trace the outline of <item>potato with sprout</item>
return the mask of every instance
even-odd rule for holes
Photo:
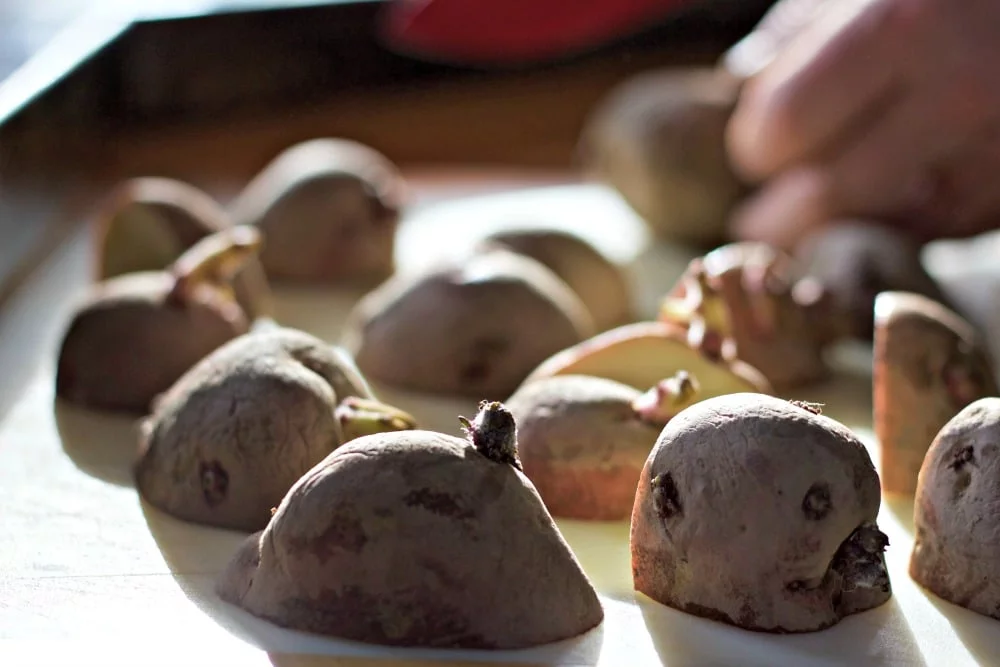
[[[466,421],[467,440],[428,431],[385,433],[358,439],[340,448],[307,473],[287,494],[264,531],[247,539],[216,586],[221,598],[280,626],[364,642],[394,646],[490,649],[520,649],[574,637],[596,627],[604,618],[599,598],[529,480],[519,471],[515,420],[500,403],[483,403],[476,418]]]
[[[538,262],[511,252],[498,250],[487,253],[478,253],[413,276],[398,275],[363,298],[347,321],[344,343],[368,379],[398,388],[441,394],[502,399],[510,395],[534,367],[551,354],[576,343],[592,333],[593,323],[583,304],[568,286]]]
[[[826,346],[844,335],[838,314],[824,290],[816,281],[801,275],[788,256],[764,244],[756,243],[737,243],[721,247],[693,261],[661,306],[660,320],[686,327],[694,345],[717,345],[720,354],[731,359],[737,358],[759,370],[777,390],[785,390],[817,382],[827,377],[830,371],[822,355]]]
[[[536,487],[550,512],[557,517],[590,520],[623,520],[631,515],[639,475],[651,449],[664,425],[677,413],[695,400],[698,390],[696,381],[685,371],[662,381],[645,393],[623,384],[590,376],[556,376],[525,385],[506,402],[518,424],[519,451],[524,471]]]
[[[914,517],[916,536],[909,566],[910,575],[920,584],[942,598],[981,614],[1000,619],[1000,580],[997,570],[1000,559],[1000,515],[994,510],[1000,503],[1000,397],[981,398],[968,405],[950,420],[938,434],[927,453],[920,471],[916,494]]]
[[[274,281],[326,285],[350,284],[371,285],[380,282],[393,272],[395,237],[403,195],[403,180],[396,167],[383,155],[368,146],[342,139],[314,139],[297,144],[281,152],[248,184],[229,209],[237,223],[260,227],[268,242],[260,258],[268,276]]]
[[[846,616],[879,606],[892,596],[883,552],[889,541],[875,523],[880,504],[879,478],[863,445],[846,427],[819,414],[819,407],[756,394],[736,394],[704,400],[674,416],[662,432],[643,469],[638,486],[632,518],[630,544],[635,589],[655,600],[685,612],[751,630],[778,633],[816,631],[833,625]]]
[[[916,490],[918,475],[929,447],[937,434],[958,412],[975,400],[998,393],[993,366],[980,336],[965,320],[942,305],[918,294],[885,291],[877,297],[875,308],[875,348],[873,396],[875,433],[881,444],[881,470],[885,492],[911,494]]]
[[[189,371],[158,401],[154,413],[143,423],[140,458],[136,467],[137,488],[147,502],[185,521],[252,532],[264,528],[273,509],[296,480],[344,442],[371,433],[415,427],[410,415],[376,401],[362,377],[342,352],[303,332],[278,327],[245,335],[223,346]]]
[[[188,249],[206,237],[232,227],[233,223],[225,211],[210,195],[187,183],[167,178],[142,177],[124,181],[113,190],[97,217],[96,234],[98,277],[102,280],[130,273],[164,270]],[[232,280],[238,301],[251,318],[267,316],[271,309],[271,295],[268,283],[258,257],[248,257]]]
[[[182,255],[165,271],[126,274],[97,284],[73,317],[60,347],[55,390],[61,398],[87,407],[145,413],[156,396],[167,389],[190,368],[216,348],[249,330],[249,317],[236,300],[231,281],[246,261],[256,254],[261,240],[255,229],[233,228],[205,238]]]

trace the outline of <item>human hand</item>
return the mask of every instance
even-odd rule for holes
[[[742,42],[744,67],[750,75],[728,130],[728,145],[734,166],[745,178],[766,184],[734,217],[734,232],[738,237],[767,241],[787,249],[816,228],[842,217],[874,217],[907,229],[917,238],[960,237],[985,231],[1000,222],[1000,51],[1000,2],[985,0],[783,0],[760,25],[756,51]],[[739,52],[739,46],[730,55],[731,63]]]

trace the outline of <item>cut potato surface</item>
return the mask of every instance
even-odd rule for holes
[[[688,346],[686,329],[677,325],[658,322],[641,322],[620,327],[598,335],[552,356],[535,369],[525,382],[558,375],[586,375],[604,378],[644,390],[654,386],[661,380],[685,370],[698,379],[702,398],[737,392],[757,392],[770,393],[771,389],[765,378],[756,370],[741,362],[726,363],[714,360]]]

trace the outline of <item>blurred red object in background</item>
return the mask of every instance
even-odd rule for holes
[[[396,0],[387,6],[381,25],[382,39],[389,48],[418,57],[461,64],[493,66],[518,65],[563,57],[588,50],[628,35],[666,18],[680,7],[691,4],[692,0]]]

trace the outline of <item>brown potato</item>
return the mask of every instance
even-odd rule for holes
[[[525,385],[508,400],[507,405],[518,425],[519,452],[524,471],[538,491],[553,516],[589,520],[621,520],[630,518],[640,472],[659,433],[672,416],[696,399],[697,385],[687,373],[680,373],[675,377],[661,382],[645,394],[627,385],[591,376],[556,376]]]
[[[61,398],[89,407],[145,413],[154,397],[167,389],[188,369],[219,346],[249,330],[249,318],[236,301],[230,282],[243,263],[255,255],[260,242],[259,233],[249,228],[233,228],[203,239],[174,262],[167,271],[128,274],[97,284],[85,302],[77,310],[61,344],[55,390]]]
[[[236,223],[259,226],[268,240],[261,259],[268,276],[275,281],[320,284],[376,284],[394,271],[394,244],[402,197],[403,181],[395,166],[384,156],[367,146],[341,139],[315,139],[287,148],[249,183],[230,208]]]
[[[729,214],[748,189],[736,176],[730,166],[725,148],[725,127],[734,108],[739,87],[738,81],[721,70],[693,68],[643,73],[620,85],[592,113],[581,139],[581,155],[586,171],[612,185],[657,234],[665,238],[704,247],[714,246],[726,239],[726,225]]]
[[[1000,440],[1000,398],[991,397],[978,400],[967,406],[947,423],[934,440],[921,467],[917,488],[914,517],[916,536],[909,567],[911,578],[940,597],[981,614],[1000,619],[1000,574],[997,570],[1000,559],[1000,518],[995,509],[1000,503],[1000,458],[997,453]]]
[[[875,432],[881,444],[881,471],[884,490],[888,493],[912,494],[916,490],[918,474],[932,441],[945,424],[967,405],[980,398],[997,394],[998,390],[991,362],[976,331],[958,315],[936,302],[917,294],[884,291],[877,297],[875,307],[875,346],[873,412]]]
[[[874,304],[877,294],[886,291],[903,291],[921,294],[944,304],[948,303],[942,290],[924,268],[921,259],[921,247],[905,234],[868,221],[845,220],[833,223],[828,227],[807,237],[795,250],[795,256],[802,262],[806,274],[818,281],[831,296],[836,309],[844,315],[847,332],[858,339],[871,340],[874,328]]]
[[[537,228],[528,229],[498,232],[489,236],[482,245],[483,249],[499,246],[533,259],[543,264],[565,282],[579,297],[590,313],[599,332],[633,321],[633,305],[629,285],[622,268],[611,261],[595,248],[577,235],[553,229]]]
[[[399,388],[443,394],[500,399],[508,397],[533,368],[552,353],[576,343],[592,333],[593,326],[587,310],[569,287],[538,262],[523,256],[500,250],[484,254],[475,254],[417,276],[396,276],[363,298],[348,320],[344,341],[367,378]]]
[[[434,432],[411,431],[360,438],[334,452],[297,482],[281,503],[266,529],[248,539],[222,576],[217,589],[223,599],[281,626],[371,643],[404,646],[509,649],[530,647],[576,636],[600,624],[604,615],[597,595],[529,480],[517,468],[515,422],[501,404],[483,404],[474,422],[468,423],[469,441]]]
[[[879,478],[862,443],[844,426],[819,414],[815,407],[757,394],[735,394],[702,401],[675,416],[663,430],[642,472],[635,500],[630,541],[635,588],[655,600],[685,612],[756,631],[781,633],[814,631],[831,626],[846,616],[881,605],[892,596],[883,554],[888,541],[875,524],[880,505]]]
[[[692,262],[661,306],[660,320],[687,327],[695,345],[715,344],[724,356],[737,357],[762,372],[776,390],[785,390],[811,384],[828,377],[829,371],[823,356],[824,346],[844,335],[837,314],[823,288],[815,280],[801,277],[789,257],[765,244],[757,243],[734,243],[719,248]],[[727,350],[723,344],[729,340],[735,346]]]
[[[365,381],[345,356],[316,338],[302,332],[278,327],[242,336],[215,351],[188,372],[158,400],[154,414],[143,423],[141,455],[135,471],[138,490],[148,502],[174,516],[192,522],[246,531],[260,530],[267,524],[271,512],[295,481],[336,448],[353,437],[369,433],[415,427],[411,416],[375,402]]]
[[[112,193],[99,214],[96,227],[98,255],[97,263],[99,280],[137,272],[157,271],[165,269],[185,251],[205,237],[233,226],[229,216],[212,197],[192,185],[171,179],[146,177],[131,179],[120,184]],[[271,309],[270,288],[258,257],[254,256],[247,259],[232,281],[237,298],[246,313],[252,318],[269,316]]]
[[[600,334],[555,354],[537,367],[525,381],[526,385],[544,378],[560,375],[586,375],[604,378],[644,390],[664,379],[685,370],[698,379],[701,398],[741,392],[771,393],[771,386],[760,372],[739,360],[722,355],[714,342],[702,338],[700,347],[693,345],[686,328],[666,322],[639,322],[617,328]]]

